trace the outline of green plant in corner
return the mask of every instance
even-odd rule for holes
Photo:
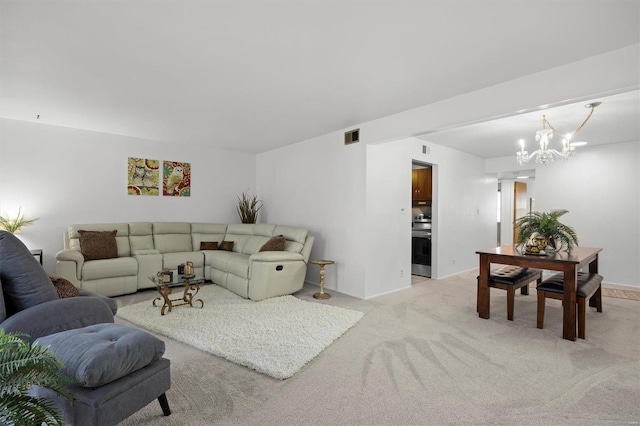
[[[561,209],[559,210],[552,210],[549,212],[532,212],[520,218],[515,221],[515,226],[519,228],[519,232],[517,244],[521,246],[526,246],[532,238],[541,237],[548,240],[549,246],[556,250],[562,250],[565,246],[570,254],[574,246],[578,246],[578,238],[575,230],[571,227],[560,222],[558,219],[569,211]]]
[[[236,207],[242,223],[256,223],[257,219],[258,211],[262,208],[263,204],[261,200],[258,200],[256,195],[249,196],[243,192],[241,196],[238,196],[238,204]]]
[[[28,219],[21,213],[21,206],[15,219],[11,219],[0,215],[0,228],[9,232],[13,234],[20,233],[20,229],[25,226],[33,224],[39,218],[32,219]]]
[[[49,398],[39,398],[29,395],[29,389],[33,386],[39,386],[47,388],[67,398],[73,404],[73,398],[67,390],[67,385],[78,384],[75,380],[63,374],[60,369],[65,366],[47,348],[43,348],[36,344],[32,345],[27,340],[23,340],[24,334],[16,333],[5,333],[4,329],[0,329],[0,424],[7,425],[32,425],[45,423],[49,425],[64,424],[61,414]]]

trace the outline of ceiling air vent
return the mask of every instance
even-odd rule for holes
[[[345,132],[345,145],[347,145],[359,142],[359,133],[360,129],[356,129],[349,131]]]

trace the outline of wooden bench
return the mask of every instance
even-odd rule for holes
[[[595,273],[578,272],[576,294],[576,301],[578,305],[578,337],[585,340],[585,324],[586,300],[594,296],[597,312],[602,312],[601,285],[603,277]],[[564,278],[562,272],[553,276],[540,283],[537,287],[537,328],[542,329],[544,321],[545,303],[546,298],[550,298],[559,300],[563,300],[564,288]]]
[[[522,295],[529,295],[528,284],[534,281],[540,284],[542,280],[542,271],[537,269],[527,268],[523,268],[515,266],[504,266],[491,272],[489,278],[489,287],[501,289],[507,291],[507,319],[513,321],[515,297],[515,290],[520,289]],[[479,286],[479,276],[478,279],[478,288]]]

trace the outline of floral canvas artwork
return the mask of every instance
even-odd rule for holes
[[[159,167],[160,161],[158,160],[140,158],[128,157],[128,195],[140,195],[159,196]]]
[[[163,196],[174,196],[189,197],[191,189],[190,187],[191,171],[190,163],[179,162],[163,161]]]

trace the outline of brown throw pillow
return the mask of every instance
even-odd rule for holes
[[[117,258],[118,256],[116,237],[117,230],[109,231],[91,231],[79,230],[80,238],[80,248],[85,260],[92,260]]]
[[[260,249],[259,252],[270,251],[283,251],[285,246],[285,238],[283,235],[279,235],[270,238]]]
[[[218,243],[216,242],[208,242],[202,241],[200,244],[200,250],[218,250]]]
[[[218,248],[219,250],[232,251],[234,245],[234,241],[223,241],[218,244]]]
[[[69,281],[61,277],[54,275],[48,275],[57,292],[60,299],[65,298],[72,297],[76,297],[80,295],[78,289]]]

